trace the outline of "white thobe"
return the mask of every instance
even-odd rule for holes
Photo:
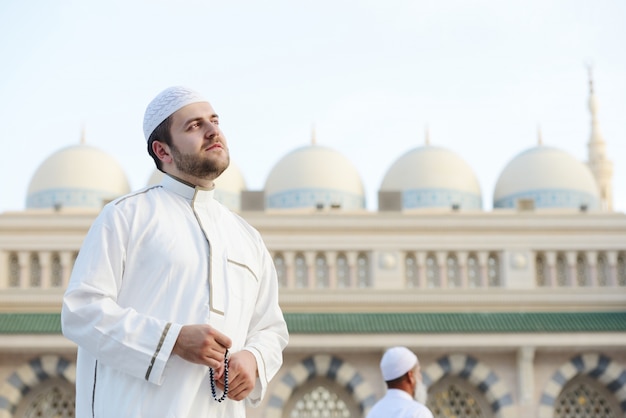
[[[282,365],[282,352],[288,341],[286,324],[278,304],[278,287],[274,265],[259,233],[242,219],[213,199],[213,191],[189,186],[166,175],[161,184],[127,195],[105,206],[89,230],[76,261],[63,301],[62,326],[64,335],[78,344],[76,380],[76,413],[78,418],[92,417],[99,418],[141,417],[148,418],[245,417],[245,404],[256,406],[264,396],[268,383]],[[186,324],[208,324],[232,338],[231,353],[246,349],[256,357],[258,375],[255,387],[244,403],[228,399],[220,404],[212,399],[208,367],[188,362],[171,353],[180,330]]]
[[[367,418],[433,418],[432,412],[424,405],[416,401],[405,391],[397,389],[388,389],[384,397],[377,402],[368,413]]]

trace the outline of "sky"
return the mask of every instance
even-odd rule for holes
[[[521,152],[536,145],[540,130],[543,144],[561,149],[586,162],[590,128],[588,68],[592,69],[600,127],[613,165],[614,209],[626,213],[626,3],[622,0],[386,0],[265,0],[102,0],[1,0],[0,7],[0,142],[5,156],[0,167],[0,212],[24,209],[29,182],[38,167],[54,152],[79,143],[83,132],[86,142],[113,156],[125,170],[132,190],[145,186],[155,166],[146,152],[142,129],[143,113],[148,102],[165,87],[182,84],[203,93],[220,115],[220,125],[229,142],[231,158],[242,171],[249,190],[261,190],[272,167],[292,150],[310,144],[314,130],[317,144],[331,147],[350,160],[362,176],[368,209],[377,209],[377,193],[386,172],[400,156],[424,143],[427,130],[431,144],[448,148],[463,158],[475,172],[482,189],[484,210],[491,210],[494,187],[505,165]]]

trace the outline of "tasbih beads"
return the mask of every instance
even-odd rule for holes
[[[226,399],[228,392],[229,387],[228,372],[229,369],[228,364],[229,360],[228,359],[228,350],[226,350],[224,357],[224,390],[222,395],[219,399],[216,394],[216,387],[213,368],[209,369],[211,389],[213,399],[220,403]]]

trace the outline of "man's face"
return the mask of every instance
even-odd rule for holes
[[[179,171],[187,176],[204,180],[214,180],[228,167],[230,159],[226,140],[219,127],[219,117],[208,102],[200,102],[185,106],[172,115],[171,135],[172,139],[171,153],[174,164]]]

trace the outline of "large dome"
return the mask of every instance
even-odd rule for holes
[[[426,145],[410,150],[395,161],[384,177],[381,186],[380,191],[402,191],[402,205],[403,209],[426,208],[450,208],[455,205],[463,209],[482,209],[482,197],[479,183],[471,167],[455,153],[445,148],[431,145]]]
[[[215,199],[229,208],[234,211],[239,211],[241,206],[241,192],[247,189],[244,177],[239,167],[231,161],[229,166],[215,181],[215,191],[214,195]],[[148,185],[158,184],[164,175],[164,173],[155,168],[148,182]]]
[[[352,163],[345,157],[333,149],[314,144],[296,149],[285,156],[273,167],[265,183],[265,189],[267,207],[275,209],[308,208],[314,208],[319,206],[340,208],[349,210],[365,208],[365,196],[363,184],[358,172]]]
[[[35,172],[29,185],[26,204],[27,208],[49,208],[58,207],[91,208],[99,209],[107,202],[125,194],[130,191],[128,180],[123,169],[111,156],[99,149],[85,144],[79,144],[62,149],[53,154],[44,161]]]
[[[523,152],[511,160],[502,172],[496,184],[493,201],[494,208],[515,208],[517,199],[532,199],[536,208],[578,208],[584,205],[590,209],[599,208],[599,192],[595,179],[587,166],[564,151],[550,147],[539,145]]]

